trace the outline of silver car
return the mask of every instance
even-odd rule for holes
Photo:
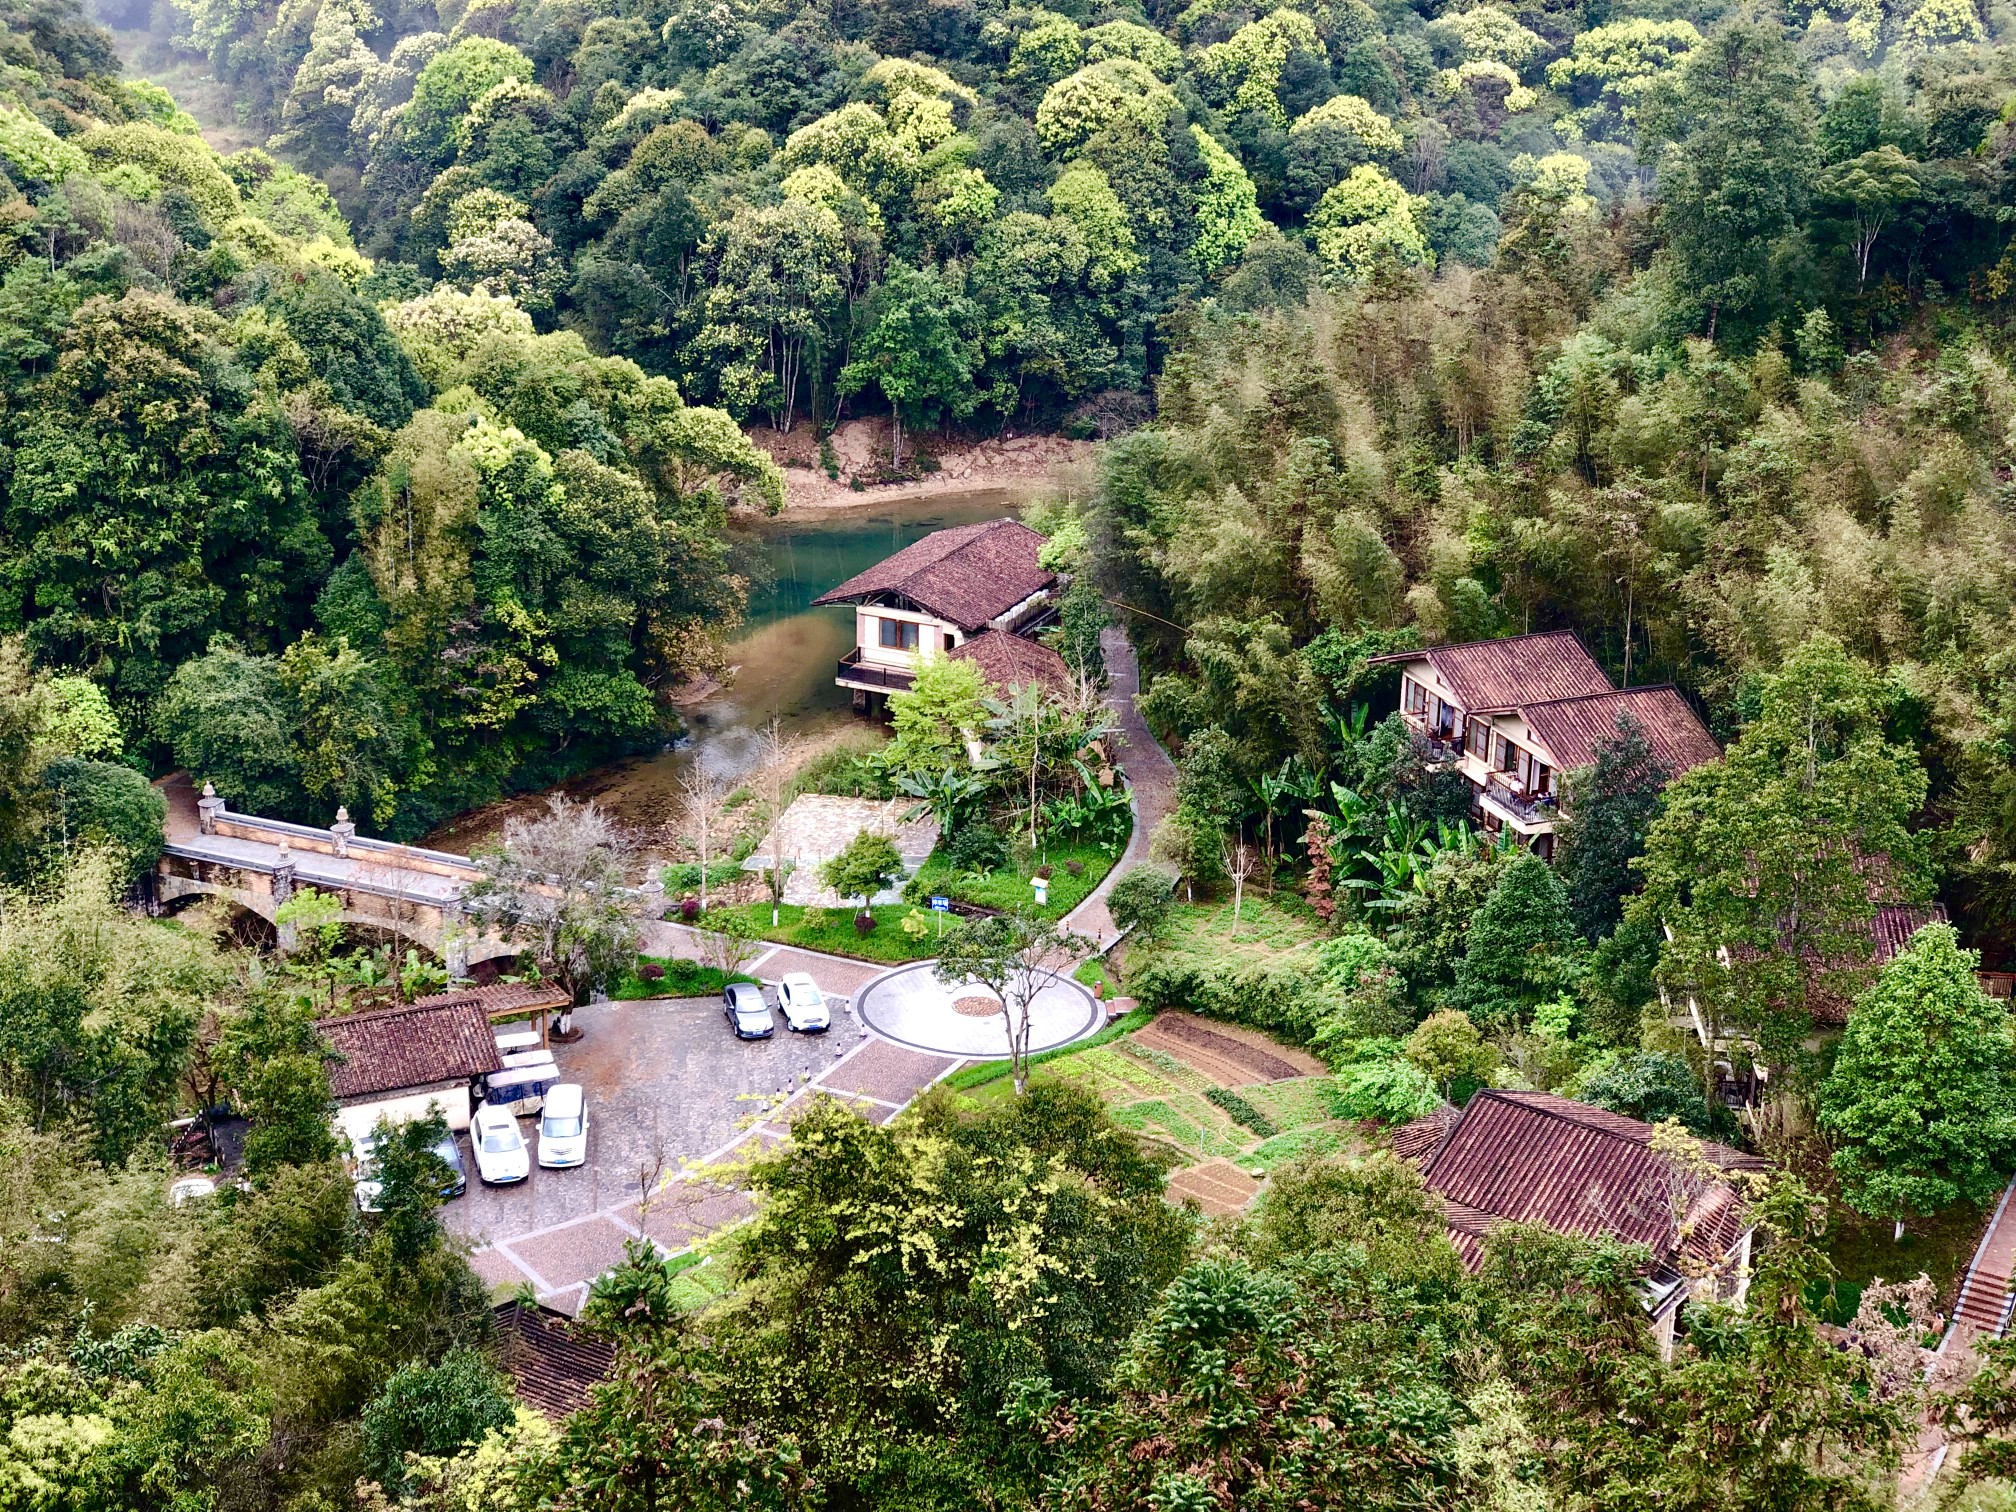
[[[772,1038],[775,1029],[774,1018],[760,986],[750,983],[730,983],[724,991],[724,1012],[737,1036],[744,1039]]]

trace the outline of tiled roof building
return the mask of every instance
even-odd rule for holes
[[[1419,1168],[1425,1185],[1441,1208],[1450,1240],[1470,1270],[1482,1265],[1484,1237],[1501,1224],[1534,1223],[1562,1232],[1643,1245],[1652,1255],[1646,1301],[1663,1344],[1670,1345],[1674,1314],[1689,1295],[1741,1299],[1752,1225],[1747,1207],[1731,1182],[1694,1173],[1652,1147],[1652,1125],[1547,1093],[1487,1089],[1477,1093],[1460,1113],[1445,1108],[1395,1132],[1393,1152]],[[1711,1141],[1701,1147],[1708,1165],[1722,1173],[1763,1171],[1766,1164],[1757,1157]]]
[[[1551,856],[1565,773],[1591,764],[1601,743],[1618,737],[1621,719],[1634,723],[1670,777],[1720,758],[1720,747],[1678,690],[1670,684],[1617,690],[1570,631],[1551,631],[1488,641],[1436,647],[1372,658],[1369,662],[1401,668],[1401,714],[1435,761],[1459,770],[1476,790],[1477,814],[1492,833],[1509,827],[1542,856]]]
[[[341,1060],[331,1070],[332,1092],[339,1101],[373,1097],[382,1094],[467,1084],[472,1078],[502,1069],[488,1014],[474,1003],[456,1002],[440,1006],[406,1005],[320,1020],[318,1028]]]
[[[522,1400],[558,1422],[584,1405],[592,1388],[608,1377],[615,1356],[613,1344],[589,1334],[565,1314],[543,1306],[523,1304],[513,1301],[495,1309],[501,1363]]]
[[[1056,575],[1041,566],[1038,556],[1044,538],[1018,521],[1006,518],[934,532],[817,598],[815,604],[861,603],[870,599],[897,598],[964,631],[975,632],[1056,582]]]
[[[836,666],[836,683],[853,691],[856,710],[868,711],[889,694],[910,688],[920,662],[942,654],[973,659],[997,687],[1064,679],[1061,658],[1026,639],[1054,613],[1053,596],[1059,580],[1039,559],[1044,538],[1018,521],[1004,518],[936,531],[818,597],[814,603],[855,605],[855,644]]]

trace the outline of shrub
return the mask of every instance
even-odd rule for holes
[[[1145,1007],[1183,1007],[1198,1013],[1256,1027],[1299,1045],[1310,1044],[1325,1011],[1331,1006],[1328,994],[1301,968],[1276,961],[1214,963],[1209,966],[1152,960],[1138,967],[1129,961],[1129,989]]]
[[[646,962],[637,970],[637,975],[641,980],[654,982],[663,980],[666,975],[665,967],[655,962]]]
[[[1459,1010],[1444,1010],[1431,1015],[1412,1031],[1405,1043],[1405,1058],[1438,1086],[1450,1090],[1465,1080],[1474,1087],[1483,1084],[1500,1061],[1499,1053],[1483,1039],[1474,1022]]]
[[[956,871],[989,871],[999,868],[1007,860],[1007,846],[999,831],[985,821],[973,820],[960,826],[947,841],[941,843],[940,852]]]
[[[1676,1119],[1699,1134],[1710,1130],[1710,1112],[1694,1072],[1682,1057],[1664,1052],[1645,1052],[1621,1057],[1591,1074],[1581,1089],[1582,1101],[1652,1123]]]
[[[864,936],[872,932],[876,926],[877,921],[871,911],[863,910],[855,915],[853,922],[857,934]]]
[[[1368,1041],[1361,1048],[1370,1053],[1338,1074],[1338,1082],[1347,1116],[1389,1124],[1403,1123],[1432,1111],[1442,1100],[1429,1076],[1399,1054],[1399,1041]]]
[[[1079,860],[1073,859],[1065,862],[1065,869],[1073,878],[1082,876],[1085,870],[1085,863]]]
[[[469,1348],[450,1349],[437,1367],[412,1362],[393,1374],[361,1414],[365,1463],[383,1486],[405,1488],[405,1456],[408,1451],[442,1456],[480,1440],[489,1429],[506,1427],[514,1418],[509,1384],[483,1355]]]
[[[1249,1102],[1231,1090],[1216,1085],[1206,1089],[1205,1095],[1209,1101],[1223,1110],[1236,1122],[1247,1128],[1263,1139],[1272,1137],[1280,1131],[1270,1120]]]
[[[1109,912],[1122,930],[1132,930],[1137,940],[1146,943],[1156,938],[1166,926],[1174,906],[1173,879],[1165,870],[1151,866],[1135,866],[1117,880],[1107,898]]]

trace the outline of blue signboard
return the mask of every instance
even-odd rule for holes
[[[929,901],[930,909],[935,912],[949,912],[950,904],[949,897],[945,896],[933,895]]]

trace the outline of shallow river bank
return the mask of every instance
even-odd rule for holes
[[[661,751],[594,769],[561,785],[557,791],[599,803],[638,833],[646,848],[664,847],[681,835],[686,805],[678,784],[696,761],[730,786],[751,776],[762,762],[766,728],[774,717],[800,757],[809,756],[855,727],[847,693],[834,684],[835,663],[853,644],[854,610],[843,606],[813,607],[812,599],[934,530],[1014,514],[1036,490],[1026,487],[936,493],[901,499],[872,498],[853,506],[827,506],[751,523],[746,527],[773,580],[753,586],[745,625],[727,649],[733,676],[725,688],[682,710],[689,729],[685,738]],[[433,831],[424,843],[462,854],[498,835],[508,817],[536,812],[544,795],[526,794],[459,817]]]

